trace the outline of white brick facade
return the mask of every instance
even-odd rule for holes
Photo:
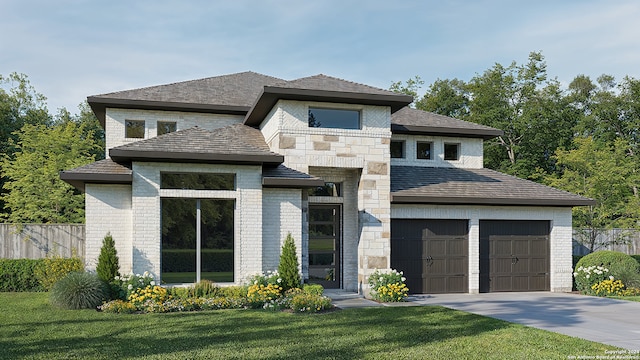
[[[278,267],[281,249],[288,234],[290,233],[294,240],[300,265],[300,271],[302,271],[303,248],[302,222],[302,198],[300,189],[272,189],[268,188],[263,190],[263,203],[262,214],[263,218],[262,227],[262,271],[276,270]]]
[[[408,166],[435,167],[444,167],[471,168],[478,169],[483,168],[483,140],[480,138],[465,138],[447,137],[425,136],[395,134],[391,137],[393,141],[403,141],[405,145],[405,158],[391,158],[391,165]],[[432,143],[432,151],[434,155],[432,160],[419,159],[415,156],[417,151],[416,146],[417,142],[427,142]],[[451,144],[459,144],[459,149],[460,153],[459,160],[454,161],[444,160],[444,143]]]

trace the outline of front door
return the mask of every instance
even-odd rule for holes
[[[341,282],[341,209],[341,205],[309,205],[309,244],[308,248],[309,262],[309,282],[319,284],[326,288],[340,288]]]

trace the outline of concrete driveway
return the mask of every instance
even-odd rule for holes
[[[536,292],[520,293],[453,294],[423,295],[410,296],[409,301],[416,305],[440,305],[454,309],[500,319],[571,336],[611,345],[629,350],[628,354],[638,355],[640,350],[640,302],[634,302],[564,293]]]

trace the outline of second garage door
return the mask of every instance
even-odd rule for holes
[[[549,221],[505,221],[488,220],[480,222],[480,292],[518,291],[548,291],[550,287],[549,231],[550,227]]]
[[[463,293],[468,292],[468,220],[429,220],[407,219],[393,219],[391,225],[391,265],[394,269],[403,271],[406,278],[406,283],[412,293]]]

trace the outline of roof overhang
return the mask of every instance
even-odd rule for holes
[[[423,204],[446,205],[476,205],[499,206],[503,205],[508,206],[538,206],[561,207],[588,206],[597,204],[594,199],[561,199],[527,198],[496,198],[464,197],[443,197],[402,195],[391,193],[391,202],[397,204]]]
[[[89,183],[100,184],[132,184],[132,173],[126,174],[116,174],[94,173],[85,173],[61,171],[59,174],[61,180],[66,182],[83,192],[85,191],[85,184]]]
[[[275,105],[278,100],[288,100],[341,103],[386,106],[390,106],[392,113],[410,104],[413,100],[412,96],[401,94],[377,94],[346,92],[333,91],[309,89],[288,88],[269,86],[265,86],[262,91],[257,100],[247,114],[244,121],[245,125],[256,127],[260,124]]]
[[[115,148],[109,150],[110,158],[117,162],[134,161],[165,162],[211,163],[242,164],[248,165],[251,164],[255,165],[270,164],[276,165],[284,162],[284,156],[280,155],[252,155],[244,154],[240,155],[236,154],[205,153],[191,152],[177,152],[155,151],[141,151],[126,149],[119,149]]]
[[[95,114],[104,129],[107,108],[154,110],[205,113],[227,114],[234,115],[245,115],[251,108],[243,106],[236,106],[209,104],[174,102],[161,101],[139,100],[124,99],[89,96],[87,100],[91,108]]]
[[[391,129],[392,133],[397,134],[427,135],[440,136],[461,137],[476,138],[480,137],[486,140],[504,135],[503,130],[493,129],[448,128],[442,127],[420,126],[395,124],[391,123]]]

